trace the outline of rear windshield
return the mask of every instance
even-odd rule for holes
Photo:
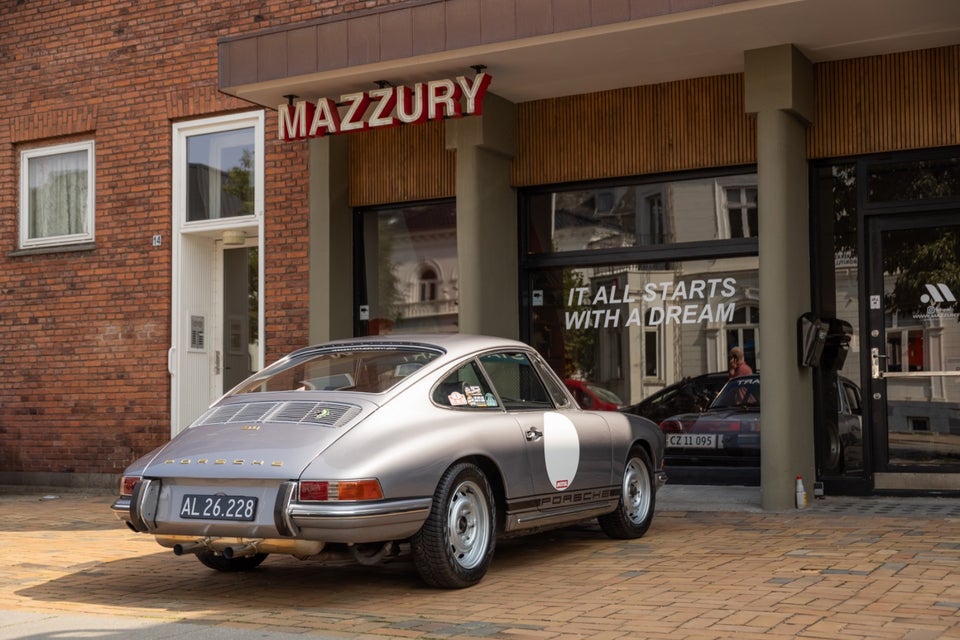
[[[377,348],[373,349],[356,349],[305,353],[282,360],[253,376],[233,390],[230,395],[261,392],[327,390],[337,390],[373,393],[383,393],[404,378],[440,355],[437,351],[411,348]]]
[[[711,404],[710,409],[723,408],[732,408],[737,407],[751,409],[759,409],[760,401],[760,385],[759,378],[752,376],[746,376],[729,380]]]

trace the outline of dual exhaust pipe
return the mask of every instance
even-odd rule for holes
[[[247,557],[262,553],[275,553],[292,555],[301,558],[319,555],[327,545],[321,541],[297,539],[224,537],[201,537],[177,535],[159,535],[155,538],[160,545],[172,549],[176,556],[208,552],[217,553],[227,559]]]
[[[188,554],[196,554],[205,551],[217,551],[212,544],[212,538],[205,538],[192,542],[188,542],[178,543],[173,546],[173,553],[177,556]],[[237,545],[227,546],[219,551],[224,558],[229,559],[252,556],[259,553],[259,546],[261,541],[258,540],[247,543],[242,543]]]

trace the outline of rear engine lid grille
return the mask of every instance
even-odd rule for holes
[[[215,407],[197,421],[196,425],[240,423],[273,422],[304,424],[314,424],[335,428],[347,424],[361,412],[361,408],[354,405],[326,402],[313,402],[294,401],[290,402],[256,402],[240,404],[232,404]]]

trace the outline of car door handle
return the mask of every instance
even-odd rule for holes
[[[526,431],[525,436],[527,441],[534,441],[539,439],[543,436],[542,432],[535,428],[531,428]]]

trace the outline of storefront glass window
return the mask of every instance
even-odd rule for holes
[[[822,165],[816,169],[816,219],[818,224],[820,313],[831,320],[825,355],[818,368],[820,408],[816,426],[819,472],[828,477],[854,476],[872,472],[957,472],[960,468],[957,442],[960,437],[960,333],[956,297],[960,232],[954,208],[960,196],[960,156],[955,149]],[[843,331],[849,335],[845,343],[835,340]]]
[[[936,159],[869,163],[867,174],[867,200],[871,203],[900,203],[910,201],[922,201],[956,199],[960,198],[960,157],[948,157]]]
[[[758,259],[754,257],[717,260],[678,262],[669,269],[649,269],[642,265],[595,268],[557,268],[531,273],[531,288],[539,305],[532,308],[532,343],[563,378],[588,382],[610,391],[629,406],[681,380],[707,373],[726,373],[728,350],[736,345],[745,349],[751,369],[759,369]]]
[[[730,379],[728,354],[734,346],[742,350],[748,370],[760,371],[759,261],[749,240],[757,238],[759,214],[756,175],[749,173],[724,175],[688,175],[671,178],[530,189],[521,196],[526,232],[525,285],[530,306],[525,338],[541,352],[583,408],[626,411],[663,424],[687,424],[691,430]],[[722,475],[722,481],[759,482],[759,406],[722,409],[708,436],[668,442],[667,463],[670,473]],[[755,377],[740,384],[758,384]]]
[[[734,238],[749,238],[758,236],[758,218],[756,176],[752,174],[722,178],[707,178],[567,189],[533,193],[526,198],[528,229],[528,253],[535,254],[653,246]]]
[[[373,335],[391,333],[455,332],[458,327],[458,284],[456,219],[455,202],[450,200],[393,207],[367,209],[360,212],[363,229],[363,247],[360,304],[362,309],[360,335]]]

